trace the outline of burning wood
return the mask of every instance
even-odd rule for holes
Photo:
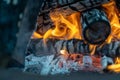
[[[47,11],[44,11],[39,15],[37,25],[38,26],[32,37],[31,41],[27,50],[26,64],[25,71],[29,71],[29,69],[34,69],[33,66],[36,65],[38,70],[39,74],[51,74],[64,73],[68,73],[72,71],[86,70],[89,71],[96,71],[100,72],[104,69],[108,69],[112,71],[119,72],[120,72],[119,64],[120,48],[120,24],[119,20],[118,11],[116,8],[115,2],[116,1],[112,0],[110,2],[105,4],[101,4],[93,9],[89,8],[91,4],[86,6],[83,1],[78,1],[72,4],[69,4],[70,7],[63,5],[65,6],[55,8],[56,6],[53,7],[53,9],[49,9],[48,10],[49,6],[54,5],[51,3],[50,5],[44,6],[42,10],[47,8]],[[85,8],[86,7],[84,12],[80,7],[82,6],[76,6],[82,4]],[[59,0],[57,4],[60,3]],[[66,2],[65,3],[65,4],[69,2],[70,1]],[[30,54],[35,54],[33,55],[28,55]],[[37,67],[41,67],[40,69]],[[40,55],[45,55],[43,56]]]
[[[97,30],[92,31],[92,30],[87,31],[88,33],[89,31],[92,35],[91,37],[90,34],[89,34],[85,32],[81,32],[84,31],[85,25],[83,23],[81,24],[80,20],[81,14],[82,12],[75,11],[70,8],[65,8],[65,9],[61,7],[62,8],[57,8],[52,10],[48,13],[43,14],[38,17],[37,28],[36,32],[33,34],[32,38],[45,38],[43,39],[51,38],[64,39],[66,40],[75,38],[78,39],[83,39],[83,37],[90,43],[94,43],[104,42],[107,37],[106,43],[110,43],[111,41],[114,37],[118,39],[119,39],[120,36],[119,33],[120,30],[118,26],[120,26],[119,21],[118,12],[116,8],[115,2],[112,0],[110,2],[101,6],[100,7],[104,10],[98,10],[94,9],[86,11],[86,13],[84,11],[82,15],[84,15],[86,14],[86,19],[87,18],[87,16],[91,16],[92,18],[91,19],[88,19],[88,23],[93,27],[97,25],[100,24],[99,27],[97,26],[97,29],[98,27],[100,31]],[[88,12],[94,13],[100,15],[101,17],[94,15],[95,14],[90,15]],[[102,20],[103,22],[101,23],[97,22],[97,23],[94,21],[98,20],[96,21]],[[93,26],[90,24],[93,22],[95,22],[96,24]],[[97,37],[93,36],[93,34],[93,33],[97,35],[98,35]],[[99,32],[104,30],[107,30],[103,32],[105,33],[100,33],[102,32]],[[105,26],[104,29],[100,27],[101,26]],[[93,38],[97,38],[95,39],[96,41],[94,42],[93,39]],[[92,17],[92,16],[93,15],[97,17],[95,18]],[[92,19],[94,19],[92,22],[89,22]],[[110,32],[110,27],[111,25],[111,31],[111,35]],[[84,22],[85,23],[86,23],[85,19],[83,19]],[[108,38],[109,33],[110,35],[110,36]],[[109,23],[109,22],[110,22],[110,26]],[[91,39],[93,40],[88,40]],[[107,17],[106,15],[107,13]],[[109,21],[107,20],[109,19]],[[88,34],[89,36],[87,36]]]
[[[109,2],[109,0],[100,0],[96,1],[86,0],[81,1],[79,0],[62,0],[64,2],[61,2],[61,0],[56,0],[58,1],[50,0],[51,1],[47,0],[48,1],[45,1],[42,8],[41,9],[40,13],[38,17],[37,25],[37,29],[36,32],[40,34],[38,35],[41,35],[41,37],[39,36],[38,38],[43,38],[43,34],[44,36],[46,32],[49,32],[49,35],[52,27],[52,30],[55,26],[56,27],[56,24],[54,24],[52,20],[54,19],[51,20],[51,17],[55,17],[56,14],[58,16],[60,14],[66,19],[63,15],[67,15],[67,16],[72,14],[77,12],[76,16],[75,13],[74,16],[80,18],[79,14],[80,16],[80,14],[77,13],[80,12],[81,12],[88,9],[95,7],[97,7],[105,3]],[[81,25],[79,24],[79,20],[81,19],[77,19],[78,24],[75,24],[74,23],[77,23],[75,22],[72,22],[73,24],[72,28],[73,26],[73,28],[77,28],[79,29]],[[60,31],[57,27],[57,32],[59,31],[59,32],[63,33],[63,31],[66,31],[66,28],[64,28],[66,24],[65,22],[65,24],[63,23],[64,24],[62,28],[64,29],[62,30],[60,29]],[[72,17],[71,15],[70,19],[73,19],[73,21],[75,20],[76,21],[76,17],[74,20]],[[77,31],[77,34],[81,34],[81,33]],[[53,13],[53,16],[50,16],[51,13]],[[67,27],[70,27],[68,24]],[[71,31],[71,28],[67,28],[70,29]],[[79,35],[77,38],[80,37]],[[62,5],[64,4],[65,6]],[[55,29],[56,31],[56,28],[55,27]],[[52,35],[54,36],[53,33]],[[59,5],[59,9],[58,7]],[[62,27],[58,27],[60,28]],[[69,20],[68,21],[69,23]]]
[[[82,20],[81,18],[82,27],[83,35],[85,40],[92,44],[99,44],[104,42],[109,35],[111,31],[111,27],[110,26],[109,21],[106,16],[106,14],[102,11],[104,10],[95,9],[91,9],[93,10],[86,11],[82,13],[82,18],[81,16]]]

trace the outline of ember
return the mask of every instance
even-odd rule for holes
[[[25,71],[37,73],[43,75],[54,74],[58,74],[62,73],[60,74],[70,73],[70,72],[82,70],[87,71],[100,72],[101,74],[102,70],[101,61],[100,59],[102,58],[88,55],[83,56],[82,54],[71,54],[65,53],[68,51],[62,50],[61,51],[61,55],[60,55],[56,58],[54,60],[55,55],[41,57],[37,57],[33,55],[30,55],[26,57],[26,62],[25,60],[26,66],[25,70],[24,68]]]

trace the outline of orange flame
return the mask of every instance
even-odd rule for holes
[[[110,21],[110,23],[112,31],[110,35],[106,41],[108,43],[110,43],[113,39],[120,40],[120,26],[119,17],[119,13],[117,9],[116,10],[116,6],[114,0],[111,0],[111,2],[107,4],[104,4],[103,7]],[[120,72],[120,57],[117,57],[115,60],[115,64],[109,65],[107,68],[112,71],[115,72]]]
[[[112,0],[110,0],[112,1],[107,4],[105,4],[104,3],[103,8],[107,15],[109,20],[110,20],[110,23],[112,31],[110,35],[106,41],[108,43],[109,43],[115,38],[116,39],[120,39],[120,28],[119,15],[118,10],[116,8],[115,2]]]
[[[80,13],[77,12],[69,16],[63,16],[62,13],[56,13],[58,12],[54,13],[55,14],[51,13],[50,16],[55,25],[55,28],[53,29],[48,30],[44,35],[43,39],[44,37],[44,39],[51,38],[66,39],[70,39],[74,38],[81,39],[81,34],[80,29],[81,31],[80,26],[80,19],[79,21],[80,17]]]
[[[90,45],[89,49],[90,47],[90,51],[91,55],[94,55],[97,45]]]
[[[77,39],[82,39],[82,34],[80,19],[80,13],[78,12],[76,12],[72,14],[67,16],[60,12],[56,11],[55,12],[51,12],[50,15],[51,19],[54,23],[55,26],[53,30],[52,28],[47,31],[44,35],[37,34],[35,31],[33,34],[33,39],[34,37],[37,38],[43,38],[45,39],[50,38],[65,39],[65,40],[68,39],[76,38]],[[116,10],[116,6],[114,0],[109,1],[111,2],[102,5],[103,9],[106,13],[109,20],[110,20],[110,24],[112,29],[112,31],[110,35],[106,41],[108,43],[110,43],[114,38],[119,39],[120,39],[120,28],[119,15],[120,15],[117,9]]]
[[[108,69],[114,72],[118,72],[116,73],[120,72],[120,57],[117,57],[115,60],[115,64],[108,66]]]

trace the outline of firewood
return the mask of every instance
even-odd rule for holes
[[[43,40],[44,39],[32,39],[27,48],[26,53],[27,55],[31,54],[35,54],[37,56],[42,56],[54,54],[60,54],[61,49],[62,50],[66,50],[69,54],[79,53],[80,54],[86,55],[87,54],[85,53],[90,54],[89,44],[86,43],[82,40],[75,39],[67,40],[58,40],[48,39],[48,43],[47,41],[44,45]],[[107,55],[105,56],[110,57],[114,59],[115,57],[120,56],[120,41],[114,41],[116,42],[112,42],[108,44],[105,44],[101,47],[99,47],[99,44],[94,53],[96,54],[94,55],[102,56]]]
[[[46,2],[45,0],[41,8],[39,13],[38,18],[36,25],[37,28],[36,31],[37,32],[43,35],[43,33],[44,35],[46,31],[49,31],[47,30],[54,27],[54,23],[53,22],[50,18],[50,14],[55,12],[56,11],[63,14],[68,15],[70,15],[75,12],[81,12],[92,8],[95,7],[99,6],[107,2],[109,2],[109,0],[100,0],[96,1],[86,0],[88,1],[84,0],[80,1],[81,0],[47,0]]]
[[[102,47],[102,48],[99,49],[101,50],[98,50],[99,48],[97,49],[102,55],[105,55],[114,59],[114,58],[119,56],[120,54],[119,49],[120,51],[120,41],[116,41],[112,42],[108,44],[104,44]]]
[[[76,53],[85,53],[89,51],[89,47],[88,44],[84,44],[86,43],[82,40],[73,39],[69,40],[57,40],[47,39],[49,40],[45,43],[43,43],[43,39],[32,39],[27,48],[26,53],[27,55],[32,54],[34,54],[38,56],[46,55],[53,54],[60,54],[61,49],[62,50],[64,50],[68,51],[69,55],[71,52],[71,54]]]
[[[99,9],[91,9],[93,10],[86,11],[82,13],[81,21],[82,25],[82,29],[83,33],[82,31],[85,40],[90,43],[93,44],[99,44],[105,41],[106,39],[109,35],[111,31],[111,29],[109,21],[107,18],[106,14],[104,13],[105,12]]]

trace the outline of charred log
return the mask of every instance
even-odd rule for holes
[[[101,56],[107,55],[105,56],[110,57],[114,59],[116,57],[120,56],[120,41],[116,41],[114,42],[109,43],[111,44],[106,44],[101,47],[103,48],[97,48],[97,53],[100,53]]]
[[[120,44],[119,46],[116,50],[116,56],[120,57]]]
[[[117,6],[120,11],[120,0],[115,0]]]
[[[31,54],[35,54],[37,56],[47,55],[54,54],[59,54],[61,50],[67,50],[69,54],[70,52],[70,54],[77,53],[88,53],[89,52],[89,48],[88,44],[87,44],[82,40],[73,39],[69,40],[56,40],[48,39],[47,43],[44,44],[43,41],[43,39],[32,39],[29,45],[28,46],[26,53],[27,55]]]
[[[83,36],[85,40],[89,43],[94,44],[99,44],[105,41],[106,39],[109,35],[111,31],[111,27],[110,26],[109,21],[106,16],[106,15],[103,11],[99,9],[100,10],[96,9],[91,9],[93,10],[86,11],[82,13],[81,21],[82,23]]]
[[[53,27],[54,27],[54,25],[51,19],[50,18],[50,12],[59,11],[59,13],[64,13],[62,14],[70,15],[75,12],[80,12],[96,7],[100,6],[105,3],[109,2],[109,0],[99,0],[95,1],[91,0],[80,0],[82,1],[78,0],[44,0],[44,3],[43,3],[38,16],[37,23],[37,27],[36,32],[37,32],[42,35],[49,29]]]
[[[68,51],[69,54],[73,54],[76,53],[85,55],[87,53],[91,54],[90,53],[89,44],[86,43],[82,40],[73,39],[69,40],[56,40],[48,39],[48,40],[46,44],[43,43],[43,39],[32,39],[30,43],[27,48],[26,55],[33,54],[35,54],[37,56],[42,56],[54,54],[60,54],[61,49],[62,50],[64,50]],[[109,43],[111,44],[106,44],[101,47],[100,48],[98,44],[98,47],[96,48],[95,55],[101,56],[105,56],[110,57],[114,59],[116,57],[120,56],[120,41],[117,41],[113,42]]]

